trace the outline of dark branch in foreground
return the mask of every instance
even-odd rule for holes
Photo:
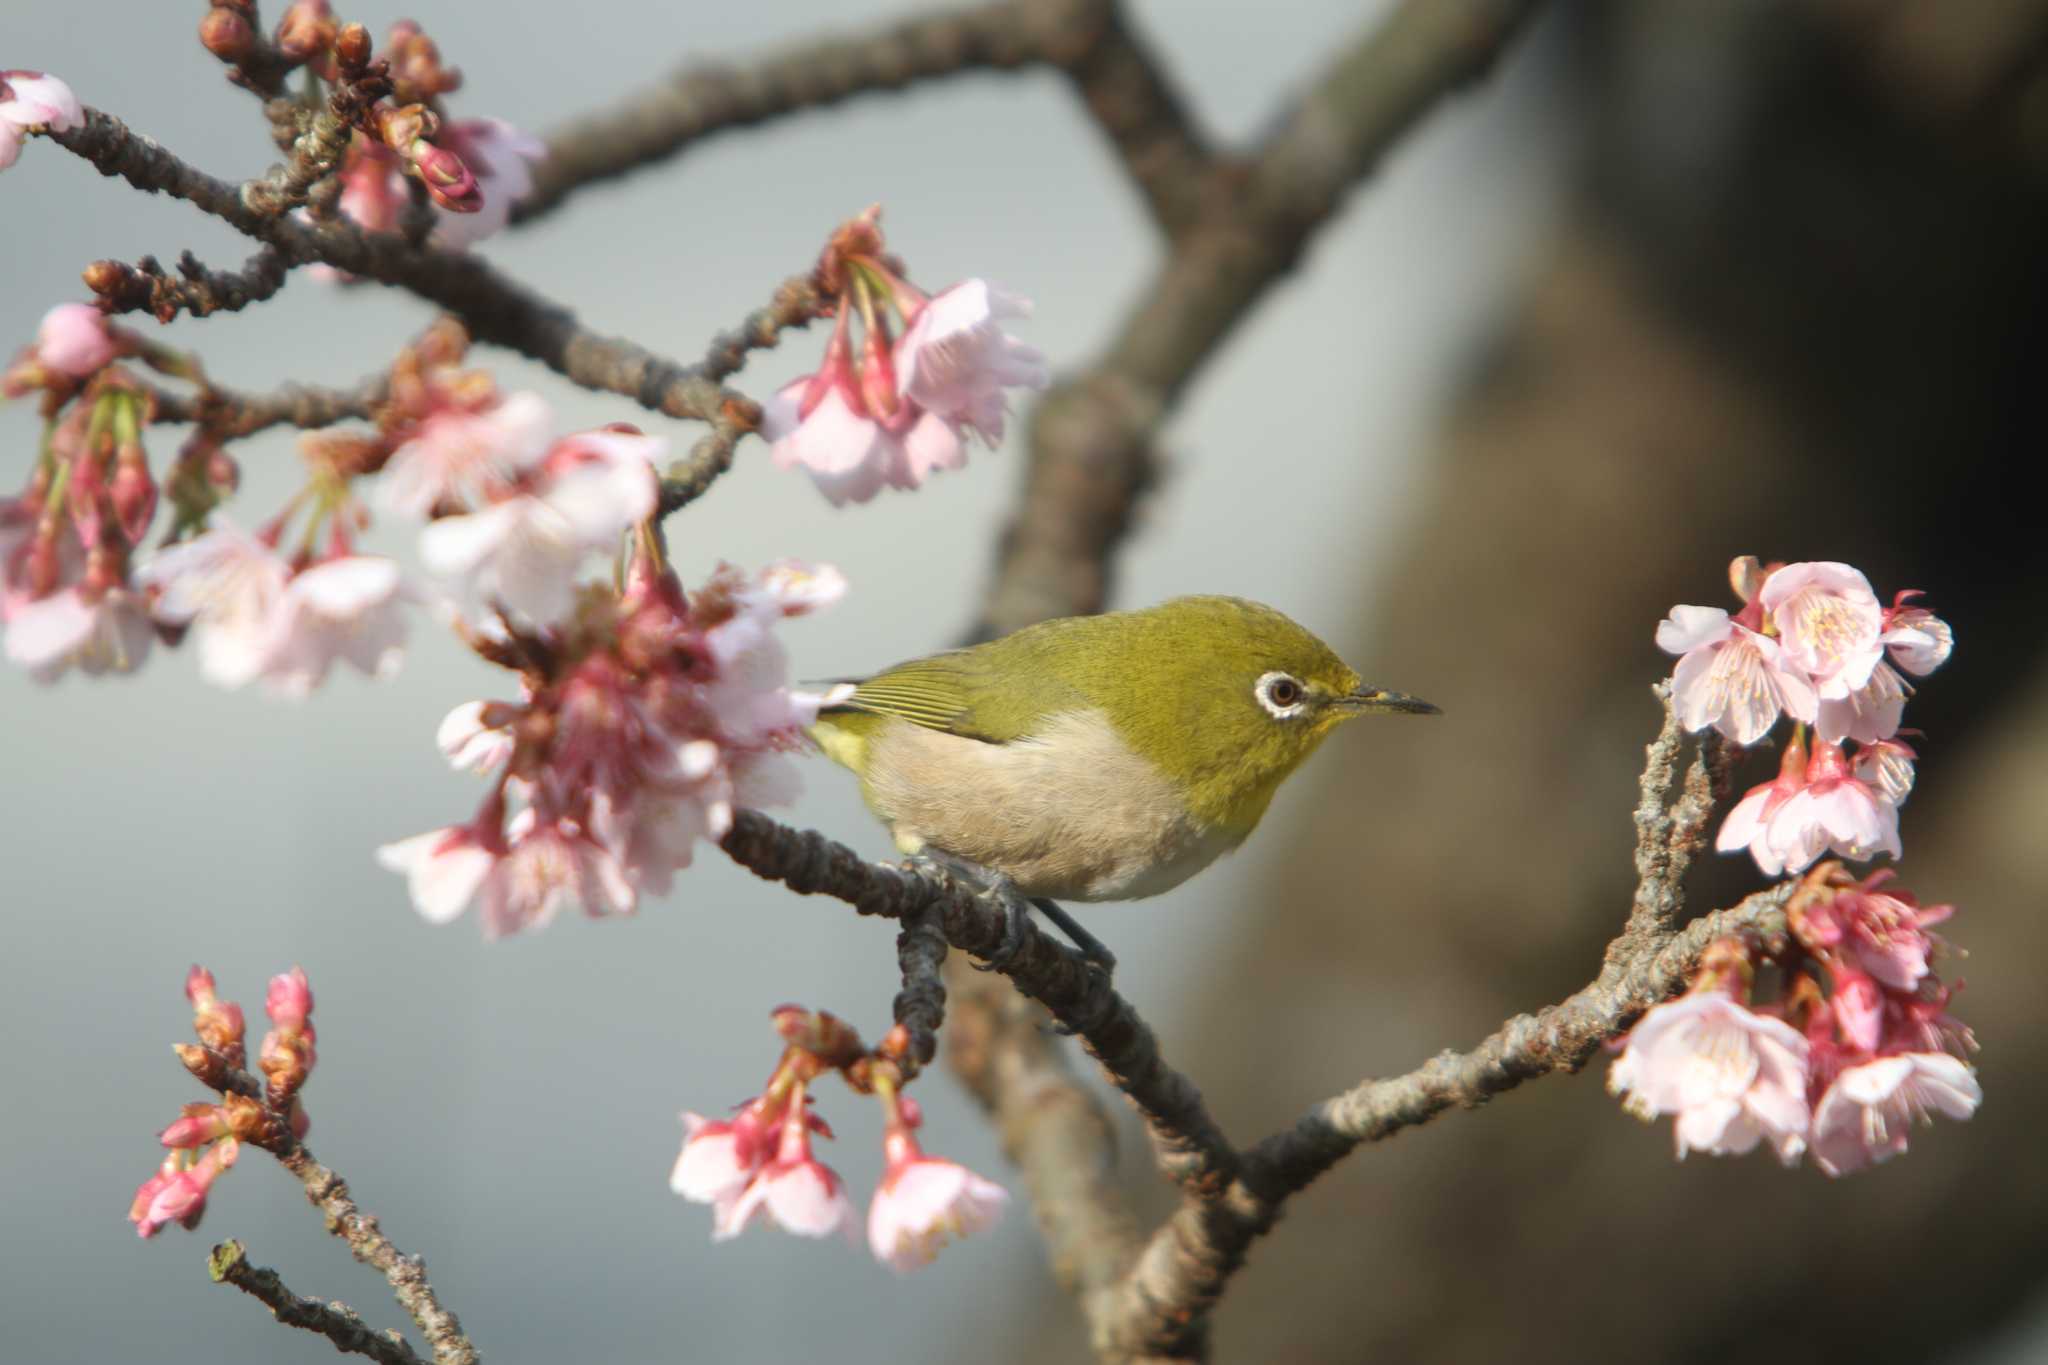
[[[229,1284],[267,1305],[279,1323],[323,1334],[343,1353],[366,1356],[387,1365],[426,1365],[407,1343],[395,1333],[374,1331],[355,1311],[339,1303],[326,1303],[294,1294],[273,1270],[250,1265],[241,1242],[232,1239],[213,1248],[208,1270],[214,1282]]]
[[[153,256],[143,256],[133,266],[109,259],[96,262],[83,273],[86,282],[109,313],[148,311],[160,322],[169,322],[182,311],[201,317],[220,311],[236,311],[274,296],[283,287],[288,271],[282,256],[266,246],[250,257],[240,270],[222,271],[207,267],[190,251],[181,253],[177,266],[179,278],[172,279]]]

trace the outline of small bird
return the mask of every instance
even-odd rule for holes
[[[988,889],[1005,905],[1007,930],[994,962],[1003,962],[1021,943],[1026,900],[1048,916],[1093,960],[1112,971],[1115,958],[1054,902],[1132,900],[1169,891],[1244,841],[1261,820],[1279,786],[1340,722],[1368,713],[1436,714],[1437,706],[1368,684],[1318,638],[1275,609],[1231,596],[1189,596],[1141,610],[1049,620],[986,643],[904,662],[865,679],[844,679],[811,732],[826,754],[859,776],[863,797],[905,855],[926,858]]]

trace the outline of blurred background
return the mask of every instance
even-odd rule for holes
[[[1722,603],[1730,556],[1850,559],[1879,586],[1927,588],[1962,644],[1909,717],[1927,731],[1921,785],[1904,819],[1907,883],[1952,901],[1988,1103],[1976,1121],[1917,1134],[1910,1158],[1838,1184],[1760,1160],[1671,1162],[1668,1133],[1627,1122],[1589,1069],[1353,1156],[1261,1243],[1218,1318],[1219,1360],[2048,1360],[2044,992],[2048,699],[2036,613],[2047,554],[2024,482],[2041,449],[2048,186],[2048,5],[2038,0],[1617,0],[1552,8],[1483,84],[1409,138],[1197,381],[1168,433],[1168,470],[1121,562],[1120,604],[1219,590],[1281,605],[1381,681],[1442,703],[1443,721],[1347,733],[1290,786],[1244,852],[1162,900],[1090,916],[1122,961],[1119,978],[1234,1136],[1249,1140],[1363,1075],[1396,1073],[1587,980],[1627,900],[1634,775],[1655,722],[1653,624],[1673,602]],[[339,679],[303,705],[209,689],[186,656],[160,652],[139,678],[40,687],[0,672],[6,1123],[0,1123],[0,1335],[8,1361],[327,1360],[331,1348],[205,1280],[206,1247],[232,1234],[300,1293],[349,1301],[381,1327],[404,1322],[379,1283],[318,1227],[290,1178],[256,1155],[219,1185],[202,1230],[138,1243],[121,1214],[156,1160],[153,1133],[198,1094],[166,1049],[185,1035],[184,966],[201,960],[254,1012],[269,973],[303,963],[320,1000],[311,1144],[414,1254],[490,1360],[1039,1361],[1086,1354],[1024,1209],[907,1282],[856,1253],[758,1232],[714,1251],[705,1212],[666,1193],[682,1107],[712,1110],[750,1094],[776,1055],[766,1011],[793,998],[880,1030],[896,980],[887,927],[760,885],[712,853],[634,921],[579,920],[486,947],[472,922],[425,926],[371,848],[468,814],[477,793],[432,747],[441,714],[508,681],[425,630],[393,683]],[[807,264],[834,223],[874,201],[919,282],[984,274],[1038,302],[1025,335],[1068,369],[1104,344],[1160,249],[1144,210],[1059,78],[1043,72],[970,76],[718,138],[482,249],[595,326],[686,358]],[[751,442],[712,496],[670,525],[685,575],[793,554],[840,564],[853,594],[788,633],[801,674],[852,673],[947,644],[972,616],[1019,461],[1001,450],[915,493],[836,512]],[[903,13],[906,6],[805,0],[750,7],[620,1],[571,24],[559,4],[338,7],[373,30],[415,16],[469,78],[451,107],[543,130],[686,59],[722,57]],[[218,176],[247,176],[273,159],[261,117],[191,36],[204,7],[103,0],[0,15],[0,65],[40,68]],[[181,205],[142,198],[35,142],[0,182],[2,342],[22,342],[96,256],[243,260],[242,239]],[[1219,139],[1254,139],[1289,92],[1382,5],[1145,2],[1131,9]],[[229,385],[346,381],[379,368],[431,315],[409,297],[298,277],[269,306],[168,328]],[[920,1085],[934,1148],[1007,1179],[992,1135],[948,1076]],[[793,819],[886,854],[842,773],[818,764]],[[647,418],[499,353],[478,352],[507,386],[541,390],[571,426]],[[258,521],[295,486],[290,435],[244,443],[242,521]],[[873,1118],[828,1089],[838,1166],[861,1192],[880,1168]],[[1148,1212],[1169,1207],[1139,1129],[1117,1100],[1128,1180]],[[22,405],[0,410],[0,484],[26,476],[38,428]],[[798,335],[736,381],[757,396],[813,362],[822,340]],[[1756,883],[1731,859],[1696,879],[1696,905],[1723,904]]]

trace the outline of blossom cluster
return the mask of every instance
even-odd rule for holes
[[[220,1102],[186,1104],[179,1118],[159,1132],[159,1142],[168,1151],[160,1168],[137,1189],[128,1214],[140,1237],[151,1237],[173,1221],[191,1230],[201,1220],[212,1185],[237,1160],[244,1142],[276,1149],[308,1132],[308,1121],[298,1096],[316,1060],[312,994],[305,974],[299,967],[270,979],[265,1007],[272,1024],[259,1049],[259,1067],[267,1079],[261,1098],[230,1087],[246,1061],[243,1012],[235,1002],[219,1000],[212,974],[196,965],[189,971],[184,990],[193,1007],[197,1044],[180,1045],[178,1052],[190,1072],[220,1092]]]
[[[497,936],[544,923],[564,904],[578,903],[591,915],[631,912],[643,894],[665,894],[700,838],[720,839],[731,825],[734,807],[787,803],[795,795],[796,775],[788,753],[800,746],[823,698],[789,688],[787,657],[775,632],[782,621],[835,600],[845,589],[837,570],[784,561],[750,578],[727,565],[695,594],[687,594],[652,544],[643,544],[629,565],[622,589],[592,588],[579,595],[569,618],[542,630],[513,629],[500,640],[478,639],[480,651],[520,672],[521,700],[469,702],[448,715],[440,730],[440,746],[454,767],[491,775],[492,785],[472,820],[400,841],[379,850],[383,864],[406,875],[415,907],[431,922],[446,922],[476,903],[486,935]]]
[[[1030,302],[973,278],[928,296],[906,280],[900,267],[884,250],[875,208],[835,232],[814,275],[836,318],[821,368],[782,387],[765,406],[761,428],[779,468],[803,468],[832,503],[867,502],[884,487],[915,489],[935,471],[962,467],[970,434],[993,446],[1004,434],[1007,388],[1044,386],[1048,378],[1041,354],[1002,330],[1004,321],[1029,315]],[[900,337],[892,329],[891,312],[902,322]]]
[[[1863,573],[1846,564],[1822,561],[1765,566],[1746,556],[1731,564],[1731,582],[1744,604],[1737,613],[1701,606],[1676,606],[1656,630],[1657,645],[1680,657],[1672,678],[1672,706],[1687,730],[1714,728],[1738,744],[1751,745],[1771,730],[1782,712],[1795,722],[1777,777],[1750,790],[1730,812],[1715,841],[1722,851],[1747,850],[1767,876],[1798,873],[1827,853],[1860,862],[1882,853],[1899,858],[1898,811],[1913,786],[1915,751],[1900,735],[1904,708],[1911,689],[1903,675],[1925,676],[1945,662],[1953,647],[1952,629],[1940,617],[1914,602],[1919,592],[1900,592],[1889,607],[1882,605]]]
[[[864,1052],[852,1030],[830,1014],[786,1006],[774,1012],[777,1029],[787,1041],[783,1057],[760,1094],[735,1107],[731,1119],[711,1119],[685,1111],[686,1138],[670,1177],[671,1189],[686,1199],[712,1205],[714,1241],[728,1240],[759,1221],[802,1236],[823,1237],[850,1227],[855,1214],[841,1177],[813,1155],[812,1134],[832,1138],[831,1128],[812,1109],[811,1085],[825,1070],[839,1070],[856,1089],[872,1092],[883,1105],[885,1169],[869,1207],[867,1230],[872,1254],[895,1270],[908,1271],[929,1262],[949,1240],[979,1231],[997,1219],[1008,1195],[999,1187],[957,1163],[924,1153],[914,1133],[923,1119],[916,1101],[900,1094],[886,1044],[876,1055]]]
[[[1635,1026],[1610,1073],[1609,1085],[1640,1118],[1672,1114],[1677,1151],[1737,1155],[1765,1144],[1789,1167],[1810,1151],[1825,1174],[1840,1177],[1905,1152],[1911,1123],[1937,1114],[1967,1120],[1981,1103],[1982,1090],[1966,1058],[1977,1047],[1970,1031],[1947,1011],[1955,988],[1940,982],[1930,960],[1942,945],[1928,928],[1949,917],[1952,906],[1921,906],[1911,894],[1890,886],[1888,871],[1857,881],[1831,861],[1811,874],[1788,908],[1789,942],[1781,950],[1734,938],[1713,945],[1688,995],[1654,1008]],[[1757,966],[1773,960],[1786,983],[1780,1001],[1757,1006],[1751,999]]]

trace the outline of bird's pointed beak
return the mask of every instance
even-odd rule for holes
[[[1440,707],[1416,697],[1368,685],[1363,685],[1354,692],[1338,699],[1338,704],[1360,713],[1440,714]]]

